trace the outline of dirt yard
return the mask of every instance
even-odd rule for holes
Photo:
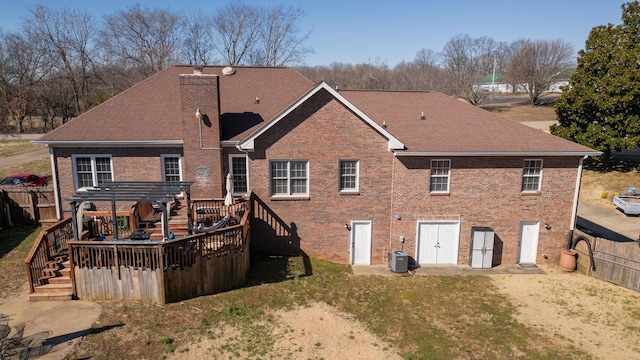
[[[563,272],[556,267],[542,267],[547,275],[491,275],[498,290],[508,295],[520,310],[517,316],[517,320],[544,333],[569,347],[574,347],[590,353],[595,359],[640,359],[640,338],[638,334],[640,327],[640,294],[625,288],[579,274]],[[265,354],[264,358],[303,359],[401,359],[391,344],[383,342],[367,331],[360,323],[324,304],[315,304],[309,307],[289,312],[276,312],[271,323],[256,326],[270,326],[276,340],[273,353]],[[169,359],[196,359],[227,358],[232,355],[236,358],[243,358],[248,355],[230,349],[234,344],[242,340],[242,335],[232,328],[214,329],[209,338],[182,350],[178,349]]]

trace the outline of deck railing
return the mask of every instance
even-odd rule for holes
[[[165,296],[169,296],[170,300],[194,294],[193,286],[177,287],[176,282],[184,281],[189,284],[198,283],[212,274],[221,278],[220,283],[224,283],[229,274],[198,267],[190,271],[195,266],[218,266],[211,263],[215,258],[244,252],[248,255],[249,232],[249,215],[248,202],[243,202],[228,208],[221,202],[212,200],[203,202],[195,202],[194,206],[218,206],[220,215],[233,214],[235,224],[217,230],[192,235],[177,239],[164,241],[143,240],[133,241],[70,241],[70,259],[74,270],[80,272],[79,281],[95,281],[98,277],[106,285],[88,284],[79,284],[81,290],[86,292],[88,297],[112,299],[120,297],[146,299],[158,302],[165,302]],[[125,284],[140,287],[123,297],[124,290],[117,288]],[[184,289],[184,294],[165,294],[165,285],[179,290]],[[132,272],[138,272],[138,278],[155,284],[141,284],[142,280],[129,283]],[[196,291],[201,296],[209,291],[209,287],[204,286]],[[215,214],[202,212],[200,220],[205,221],[205,216]],[[248,270],[248,256],[241,268]],[[177,271],[188,271],[188,275],[178,275]],[[246,276],[246,271],[242,270],[240,276]],[[169,277],[169,286],[165,282],[165,277]],[[221,259],[219,263],[228,264]]]
[[[30,289],[30,293],[33,293],[36,286],[41,285],[40,277],[48,262],[54,257],[62,253],[68,247],[68,241],[73,240],[73,231],[71,219],[67,218],[41,231],[34,243],[25,261],[27,267]]]
[[[84,211],[82,216],[91,218],[89,225],[89,231],[92,236],[104,235],[109,236],[114,234],[113,227],[113,216],[111,211]],[[122,238],[130,235],[137,227],[137,221],[134,210],[122,210],[116,211],[116,222],[118,230],[118,237]]]
[[[229,206],[224,205],[224,199],[194,199],[192,202],[192,212],[194,220],[194,225],[196,229],[199,225],[209,226],[219,221],[227,215],[231,216],[232,224],[240,221],[236,219],[243,217],[241,216],[247,211],[248,201],[243,200]]]

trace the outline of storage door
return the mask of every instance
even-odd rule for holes
[[[539,222],[522,222],[521,225],[521,234],[520,238],[519,251],[519,263],[526,263],[535,264],[536,262],[538,242],[539,228]]]
[[[353,265],[371,265],[371,247],[372,225],[372,221],[352,221],[351,224],[352,229],[351,234],[351,260]]]
[[[459,229],[460,223],[456,221],[454,222],[418,222],[418,229],[416,258],[419,264],[457,264],[459,240]]]

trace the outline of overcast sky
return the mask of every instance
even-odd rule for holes
[[[313,30],[308,43],[315,53],[307,57],[307,65],[327,65],[334,62],[351,63],[384,63],[391,67],[402,61],[412,61],[417,51],[423,48],[439,52],[448,40],[459,34],[467,34],[473,37],[487,36],[499,41],[509,42],[523,38],[535,40],[549,40],[562,39],[572,43],[577,51],[582,49],[590,31],[595,25],[620,24],[622,2],[611,0],[541,0],[533,1],[511,0],[491,0],[487,1],[471,0],[377,0],[372,1],[328,0],[313,1],[291,0],[272,1],[258,0],[245,0],[246,5],[279,5],[299,7],[306,13],[299,27]],[[209,0],[140,0],[136,1],[116,0],[49,0],[45,1],[21,0],[0,0],[0,28],[4,31],[16,31],[29,15],[29,7],[40,3],[56,9],[72,8],[87,11],[98,19],[117,10],[124,10],[137,3],[144,7],[160,7],[178,11],[200,11],[211,14],[229,2]]]

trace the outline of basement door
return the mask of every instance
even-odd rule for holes
[[[519,246],[519,256],[518,263],[524,263],[535,264],[536,262],[538,242],[539,230],[540,222],[521,222],[521,232]]]
[[[418,222],[416,257],[416,261],[421,265],[432,264],[457,264],[458,260],[459,232],[460,225],[459,221],[450,221],[428,222]]]
[[[372,226],[372,221],[351,221],[351,237],[350,241],[351,245],[351,263],[354,265],[371,265],[371,248]]]

